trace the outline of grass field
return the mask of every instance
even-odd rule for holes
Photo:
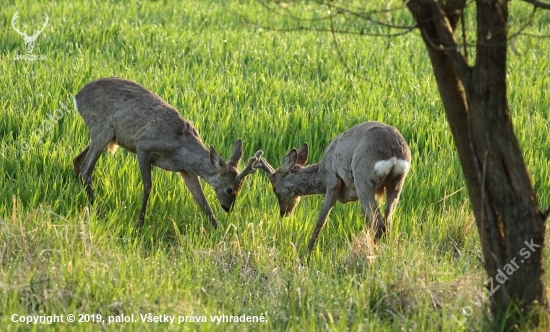
[[[232,331],[284,330],[439,331],[481,330],[484,308],[479,295],[486,276],[482,268],[479,242],[462,175],[423,43],[417,32],[396,39],[340,36],[340,47],[349,67],[364,78],[350,73],[338,58],[330,34],[319,32],[281,32],[254,28],[240,19],[240,13],[274,27],[286,27],[290,22],[270,13],[253,1],[143,1],[134,3],[70,1],[7,1],[0,13],[0,284],[0,329],[47,331],[137,330]],[[326,145],[339,133],[362,121],[379,120],[397,127],[411,146],[412,164],[388,238],[375,246],[364,233],[365,223],[359,203],[335,206],[308,265],[302,259],[322,201],[321,195],[304,198],[291,217],[280,219],[276,199],[263,172],[248,177],[232,214],[225,214],[206,182],[203,188],[222,226],[214,231],[177,174],[153,169],[153,189],[143,230],[135,231],[143,190],[135,155],[122,150],[101,156],[93,175],[97,202],[90,208],[83,186],[73,172],[72,159],[89,143],[89,132],[72,105],[72,97],[85,83],[104,76],[118,76],[137,81],[178,109],[198,130],[206,146],[212,145],[226,159],[236,139],[243,138],[246,159],[260,148],[276,167],[290,148],[310,143],[310,163],[319,160]],[[515,41],[509,57],[509,101],[514,124],[541,206],[550,206],[550,41],[525,35]],[[36,40],[32,54],[40,57],[35,61],[16,59],[26,52],[23,38],[10,27],[14,12],[19,11],[19,30],[30,32],[42,26],[45,13],[50,22]],[[40,318],[63,315],[64,323],[29,325],[15,321],[26,314]],[[527,32],[549,34],[550,14],[541,14]],[[255,317],[265,322],[234,323],[210,321],[220,315]],[[176,316],[174,324],[142,322],[141,314]],[[512,23],[528,16],[528,10],[512,2]],[[108,318],[122,320],[133,315],[136,322],[107,324]],[[69,313],[85,321],[67,323]],[[404,11],[402,20],[411,20]]]

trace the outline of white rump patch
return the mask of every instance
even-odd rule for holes
[[[410,167],[410,163],[406,161],[401,159],[397,159],[395,163],[394,170],[396,173],[400,174],[404,174],[408,173]]]
[[[391,159],[379,161],[374,165],[374,170],[377,176],[384,177],[388,176],[390,173],[399,174],[405,174],[409,171],[410,166],[409,162],[401,159],[397,159],[396,157],[392,157]]]

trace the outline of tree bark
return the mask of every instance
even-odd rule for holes
[[[474,66],[469,65],[454,37],[454,32],[466,4],[464,0],[445,2],[411,0],[407,5],[418,25],[427,48],[442,101],[458,153],[475,217],[485,262],[484,266],[492,283],[484,285],[488,291],[491,312],[494,319],[510,327],[526,317],[533,317],[529,323],[538,323],[539,308],[548,309],[544,255],[545,215],[541,211],[517,140],[514,133],[508,107],[506,74],[507,48],[508,9],[506,0],[487,1],[477,0],[477,29],[476,62]],[[512,313],[504,314],[512,308]]]

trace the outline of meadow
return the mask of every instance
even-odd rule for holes
[[[392,38],[343,35],[338,38],[346,65],[339,59],[331,34],[311,31],[280,32],[247,24],[242,15],[274,27],[287,27],[288,19],[272,15],[255,1],[138,1],[130,3],[83,1],[6,1],[0,14],[0,327],[4,331],[32,330],[37,331],[260,331],[265,330],[466,331],[483,329],[485,308],[481,294],[485,276],[477,233],[459,163],[422,40],[417,32]],[[398,128],[412,149],[412,168],[406,180],[390,234],[376,246],[365,232],[365,222],[359,202],[334,207],[307,265],[303,257],[322,202],[322,196],[304,197],[292,216],[282,219],[267,177],[260,170],[247,178],[232,214],[226,214],[216,200],[213,190],[203,182],[205,193],[222,225],[213,230],[177,174],[153,168],[153,188],[143,229],[136,230],[143,188],[135,155],[121,149],[113,156],[104,152],[93,172],[97,203],[90,207],[83,185],[73,171],[72,160],[89,142],[89,132],[72,105],[72,98],[90,80],[113,75],[137,81],[172,105],[197,128],[206,146],[212,145],[227,159],[237,138],[243,138],[245,160],[261,148],[270,164],[277,167],[290,148],[309,142],[309,163],[318,161],[331,138],[362,121],[382,121]],[[513,52],[509,53],[509,104],[515,128],[541,207],[550,206],[550,39],[522,36],[514,40]],[[10,25],[17,10],[20,30],[30,32],[42,26],[46,13],[50,20],[34,44],[35,62],[17,58],[26,52],[24,40]],[[15,321],[13,315],[41,317],[63,315],[64,323],[30,325]],[[525,32],[550,35],[550,15],[542,13]],[[261,317],[264,322],[211,322],[211,316]],[[140,314],[176,316],[174,323],[142,322]],[[513,1],[512,24],[527,18],[529,11]],[[120,319],[134,314],[136,322],[107,324],[108,317]],[[65,319],[72,313],[85,321],[70,323]],[[399,20],[412,22],[406,11]]]

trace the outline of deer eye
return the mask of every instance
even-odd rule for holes
[[[231,188],[227,188],[226,190],[227,194],[231,194],[233,192]]]

